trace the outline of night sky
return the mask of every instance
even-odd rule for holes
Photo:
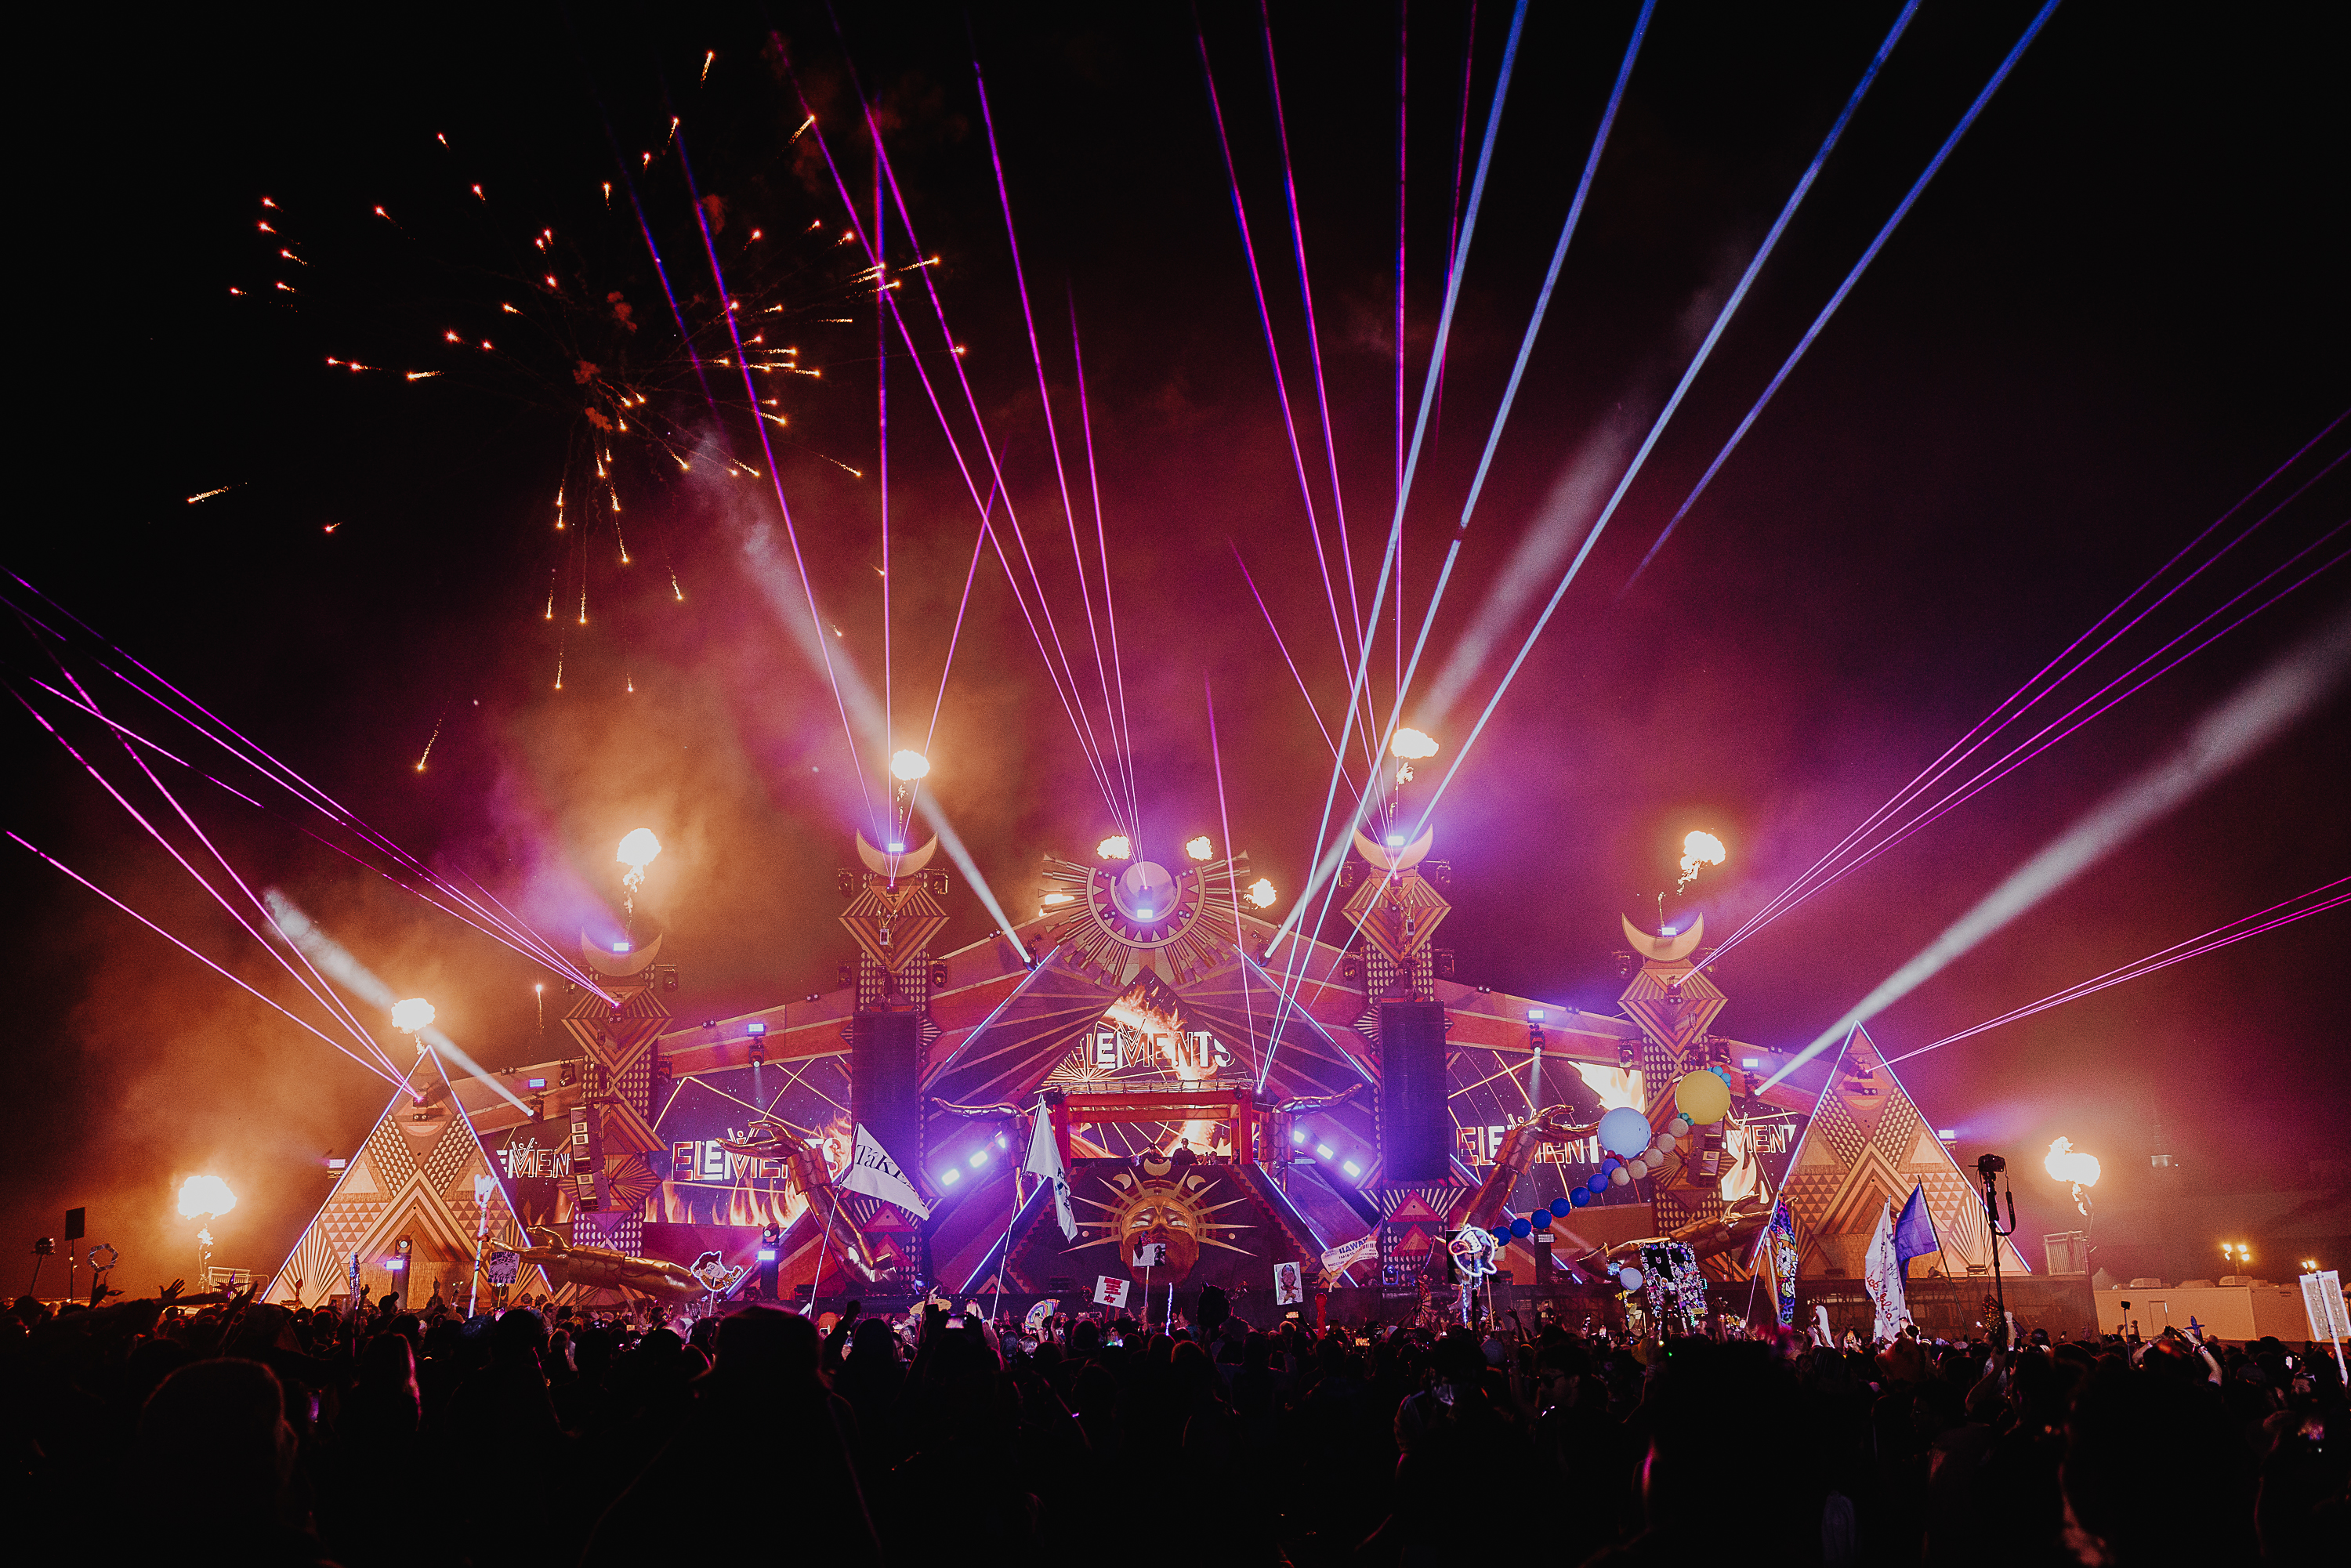
[[[821,8],[401,9],[307,17],[299,27],[180,17],[98,44],[56,38],[37,134],[20,122],[21,419],[6,563],[412,850],[483,880],[560,943],[618,917],[612,844],[648,825],[665,844],[638,917],[668,931],[686,1020],[716,1018],[834,986],[851,944],[833,922],[878,755],[852,759],[831,690],[789,635],[805,601],[762,579],[746,536],[776,512],[766,481],[724,476],[720,450],[765,468],[739,412],[715,419],[688,373],[648,374],[644,427],[681,433],[674,461],[616,437],[622,529],[551,527],[553,494],[589,453],[580,382],[563,373],[608,340],[649,365],[677,335],[623,195],[631,178],[684,309],[716,299],[684,172],[716,203],[712,245],[821,377],[778,376],[777,465],[828,635],[878,688],[883,678],[873,295],[817,151],[820,133],[870,221],[874,161],[861,136],[852,64],[884,124],[889,152],[1098,727],[1101,694],[977,99],[976,47],[994,117],[1059,434],[1099,597],[1071,350],[1073,307],[1086,385],[1146,850],[1222,831],[1203,684],[1213,689],[1232,839],[1289,897],[1304,879],[1330,753],[1235,562],[1237,549],[1334,732],[1344,694],[1337,639],[1186,7],[842,5],[837,36]],[[1462,978],[1610,1010],[1619,915],[1654,925],[1683,833],[1717,833],[1729,861],[1665,903],[1726,935],[2350,404],[2340,193],[2342,37],[2314,7],[2241,19],[2203,7],[2064,5],[1655,564],[1618,591],[1738,422],[2036,8],[1926,4],[1435,814]],[[1895,7],[1658,7],[1430,641],[1416,698],[1480,625],[1493,648],[1405,716],[1456,753],[1558,575],[1891,24]],[[69,1204],[123,1252],[132,1289],[193,1265],[192,1226],[170,1211],[183,1176],[212,1171],[241,1193],[215,1260],[270,1270],[384,1099],[384,1086],[10,843],[0,868],[15,955],[5,1234],[21,1253]],[[1963,1160],[1999,1149],[2017,1169],[2027,1239],[2071,1209],[2038,1155],[2061,1133],[2105,1161],[2126,1198],[2159,1150],[2214,1191],[2298,1185],[2351,1116],[2333,982],[2351,915],[2337,910],[1919,1059],[1900,1071]],[[1715,971],[1731,998],[1719,1028],[1792,1050],[1811,1038],[2214,706],[2345,612],[2351,579],[2325,571],[2066,740],[1742,946]],[[2351,714],[2340,688],[2283,737],[2022,916],[1871,1023],[1893,1056],[2351,872]],[[1281,84],[1357,594],[1368,603],[1394,499],[1396,32],[1393,12],[1350,6],[1273,11]],[[1527,23],[1405,528],[1407,631],[1418,625],[1637,8],[1537,6]],[[1083,857],[1111,823],[993,555],[983,557],[932,749],[930,784],[1015,918],[1033,913],[1046,852]],[[543,975],[298,831],[198,783],[182,793],[255,888],[283,891],[492,1065],[525,1057]],[[914,370],[892,344],[890,674],[900,744],[920,745],[971,558],[977,514]],[[292,991],[256,945],[17,706],[3,821],[274,996]],[[1202,8],[1330,570],[1348,608],[1254,8]],[[1407,394],[1416,409],[1442,301],[1471,14],[1416,2],[1410,10]],[[2105,654],[2057,712],[2308,547],[2240,612],[2339,553],[2351,482],[2335,470]],[[503,316],[552,227],[565,298],[631,308],[632,334],[599,305],[594,341]],[[894,211],[891,275],[960,434],[969,428]],[[1510,8],[1484,0],[1468,77],[1468,160],[1475,165]],[[40,643],[11,627],[11,685],[57,677]],[[959,882],[946,946],[991,922]],[[1374,655],[1373,693],[1393,694],[1392,628]],[[2294,471],[2294,484],[2351,445],[2339,429]]]

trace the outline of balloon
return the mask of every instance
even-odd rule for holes
[[[1677,1115],[1667,1122],[1666,1130],[1671,1135],[1677,1138],[1687,1135],[1691,1129],[1691,1124],[1687,1118]]]
[[[1580,1187],[1571,1190],[1569,1200],[1572,1206],[1580,1207],[1588,1205],[1593,1196],[1592,1191],[1587,1187]]]
[[[1619,1107],[1610,1111],[1602,1118],[1598,1130],[1599,1140],[1604,1147],[1613,1153],[1628,1157],[1640,1152],[1650,1141],[1654,1132],[1646,1117],[1638,1111],[1629,1107]]]
[[[1731,1098],[1729,1086],[1720,1076],[1711,1071],[1700,1070],[1684,1075],[1676,1085],[1675,1101],[1677,1110],[1694,1124],[1704,1124],[1720,1121],[1729,1109]]]
[[[1529,1221],[1523,1218],[1513,1218],[1509,1227],[1510,1234],[1515,1239],[1523,1239],[1529,1236],[1532,1228]]]
[[[1584,1190],[1593,1195],[1596,1195],[1604,1191],[1608,1184],[1607,1176],[1604,1175],[1595,1175],[1586,1180]]]
[[[1620,1166],[1609,1173],[1608,1179],[1612,1185],[1620,1186],[1627,1185],[1630,1179],[1625,1167]]]
[[[1531,1211],[1528,1217],[1531,1227],[1536,1230],[1548,1230],[1552,1225],[1553,1217],[1547,1207]]]
[[[1629,1162],[1625,1168],[1629,1177],[1635,1180],[1646,1177],[1649,1168],[1645,1159],[1635,1158]]]
[[[1677,1148],[1677,1141],[1670,1136],[1661,1135],[1651,1146],[1650,1152],[1646,1157],[1660,1160],[1674,1154]]]
[[[1628,1265],[1619,1270],[1616,1276],[1618,1283],[1626,1291],[1635,1291],[1641,1288],[1645,1279],[1643,1272],[1639,1268]]]
[[[1564,1197],[1552,1200],[1549,1208],[1554,1218],[1564,1218],[1568,1213],[1572,1206],[1571,1199]]]
[[[1509,1230],[1506,1227],[1495,1227],[1489,1232],[1498,1246],[1507,1245],[1511,1239]]]

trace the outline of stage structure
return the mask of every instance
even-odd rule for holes
[[[295,1305],[342,1304],[355,1292],[371,1301],[390,1294],[420,1308],[436,1292],[445,1301],[470,1303],[477,1268],[497,1253],[515,1259],[528,1243],[519,1226],[512,1192],[451,1086],[436,1055],[421,1051],[414,1066],[341,1172],[329,1196],[260,1299]],[[537,1295],[549,1290],[545,1275],[535,1268],[516,1269],[506,1290]],[[486,1283],[478,1299],[485,1303],[507,1297]]]
[[[1101,1274],[1144,1279],[1135,1246],[1146,1242],[1155,1311],[1217,1283],[1247,1317],[1270,1318],[1280,1264],[1397,1300],[1443,1293],[1449,1247],[1482,1184],[1516,1216],[1560,1201],[1603,1169],[1595,1139],[1513,1134],[1540,1112],[1567,1128],[1628,1106],[1663,1125],[1683,1074],[1711,1067],[1734,1089],[1723,1120],[1693,1128],[1678,1172],[1612,1186],[1497,1257],[1519,1283],[1573,1282],[1571,1260],[1728,1223],[1785,1193],[1808,1279],[1851,1268],[1855,1216],[1922,1178],[1956,1273],[1977,1260],[1964,1180],[1910,1103],[1859,1031],[1829,1074],[1816,1063],[1761,1092],[1787,1057],[1713,1032],[1727,998],[1704,966],[1703,920],[1654,936],[1625,922],[1620,1016],[1589,1012],[1463,984],[1434,939],[1449,912],[1447,870],[1426,833],[1409,845],[1358,837],[1341,885],[1353,934],[1344,946],[1295,939],[1266,957],[1275,929],[1236,895],[1250,875],[1246,856],[1160,863],[1106,842],[1095,864],[1049,858],[1040,869],[1037,916],[938,956],[930,947],[948,918],[949,878],[928,864],[935,847],[857,843],[862,867],[841,873],[851,957],[833,989],[732,1019],[676,1028],[662,998],[679,984],[657,937],[632,953],[582,946],[605,993],[572,990],[557,1035],[500,1076],[534,1111],[526,1116],[469,1079],[431,1081],[467,1137],[496,1155],[500,1242],[510,1251],[593,1249],[625,1261],[564,1268],[548,1291],[557,1301],[620,1301],[664,1293],[594,1281],[717,1280],[733,1297],[908,1299],[935,1289],[1086,1297]],[[381,1251],[390,1228],[355,1225],[348,1176],[282,1277],[306,1279],[335,1253]],[[929,1215],[835,1186],[863,1128],[916,1188]],[[1066,1169],[1077,1236],[1064,1238],[1049,1184],[1020,1170],[1039,1117]],[[1754,1248],[1698,1246],[1700,1266],[1717,1281],[1746,1279]],[[440,1230],[470,1240],[474,1223],[455,1208]]]

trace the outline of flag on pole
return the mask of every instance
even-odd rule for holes
[[[1874,1339],[1882,1343],[1893,1340],[1909,1319],[1903,1285],[1903,1263],[1897,1253],[1890,1199],[1881,1202],[1881,1214],[1867,1250],[1864,1273],[1865,1285],[1875,1307]]]
[[[1914,1185],[1913,1191],[1894,1228],[1894,1250],[1904,1270],[1912,1258],[1939,1251],[1939,1244],[1928,1208],[1922,1185]]]
[[[881,1199],[927,1220],[931,1213],[903,1170],[862,1123],[856,1124],[853,1148],[848,1169],[835,1183],[840,1189],[862,1193]]]
[[[1096,1303],[1122,1309],[1125,1307],[1132,1281],[1124,1279],[1115,1279],[1107,1275],[1099,1275],[1092,1298]]]
[[[1031,1135],[1023,1167],[1027,1172],[1045,1177],[1051,1183],[1057,1220],[1066,1241],[1074,1241],[1080,1234],[1071,1202],[1071,1193],[1059,1140],[1055,1134],[1048,1109],[1041,1102],[1034,1113]]]
[[[1322,1255],[1322,1264],[1325,1272],[1335,1276],[1356,1263],[1368,1260],[1377,1260],[1380,1250],[1378,1231],[1374,1230],[1354,1240],[1326,1250]]]

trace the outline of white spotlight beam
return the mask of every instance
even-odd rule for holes
[[[2340,611],[2315,634],[2207,716],[2179,750],[2108,797],[2003,881],[1959,920],[1782,1065],[1763,1086],[1768,1089],[1902,998],[2288,729],[2336,689],[2351,659],[2351,609]]]
[[[329,976],[361,999],[389,1013],[397,998],[393,989],[331,938],[278,891],[269,888],[263,894],[277,931]],[[426,1026],[418,1036],[446,1061],[455,1063],[517,1110],[529,1114],[529,1106],[435,1027]]]

